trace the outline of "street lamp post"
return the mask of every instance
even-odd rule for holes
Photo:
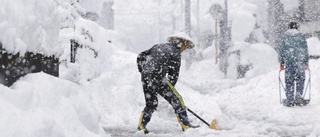
[[[218,46],[219,48],[218,41],[219,41],[218,34],[218,22],[222,17],[223,11],[222,7],[218,4],[213,4],[215,5],[212,5],[209,11],[209,12],[214,20],[215,20],[215,36],[214,34],[215,44],[216,51],[215,58],[215,64],[219,63],[218,62]]]

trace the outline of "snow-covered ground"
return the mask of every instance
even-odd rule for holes
[[[136,54],[118,49],[110,56],[109,69],[93,80],[78,84],[65,80],[47,75],[43,73],[31,74],[24,77],[9,88],[0,85],[1,96],[0,115],[1,127],[0,125],[1,136],[64,136],[140,136],[144,134],[136,130],[140,113],[144,106],[144,100],[139,73],[136,67],[135,60]],[[202,126],[197,129],[192,129],[182,132],[180,128],[170,105],[161,97],[158,109],[154,114],[148,128],[152,132],[146,136],[248,136],[306,136],[315,137],[320,135],[320,104],[318,91],[320,87],[315,83],[320,80],[317,76],[320,69],[319,60],[310,60],[310,66],[312,73],[312,88],[311,101],[308,106],[288,108],[280,105],[278,77],[278,68],[274,68],[274,70],[250,79],[244,79],[234,80],[222,79],[214,60],[205,60],[193,64],[189,70],[184,69],[184,61],[181,71],[181,77],[176,87],[184,99],[186,105],[208,122],[216,118],[221,130],[209,129],[206,125],[190,114],[191,122]]]
[[[112,56],[111,69],[105,72],[97,78],[89,82],[80,85],[41,73],[28,75],[24,77],[9,88],[0,85],[1,97],[0,114],[1,128],[1,136],[100,136],[105,136],[102,128],[106,129],[106,134],[112,136],[140,136],[144,134],[136,130],[140,113],[145,105],[139,75],[135,63],[135,54],[131,54],[124,51],[119,51]],[[188,71],[182,68],[180,79],[176,87],[183,97],[185,102],[188,107],[209,122],[216,117],[221,130],[212,130],[189,113],[191,121],[202,126],[197,129],[192,129],[182,132],[180,128],[170,105],[160,97],[159,108],[154,114],[148,127],[151,132],[148,136],[271,136],[306,136],[315,137],[320,135],[320,118],[319,86],[315,83],[320,80],[317,76],[320,69],[319,60],[310,60],[310,66],[313,75],[311,81],[316,84],[312,84],[312,98],[309,106],[288,108],[281,105],[279,101],[278,68],[268,73],[247,80],[243,79],[237,80],[227,80],[213,77],[219,75],[218,67],[213,64],[213,60],[199,62]],[[197,77],[198,84],[189,76]],[[190,71],[196,68],[203,71]],[[212,69],[207,68],[212,64]]]
[[[178,124],[173,111],[170,105],[165,100],[160,97],[159,109],[155,112],[148,127],[151,132],[148,136],[233,136],[311,136],[319,136],[319,126],[320,116],[317,115],[320,112],[319,95],[317,91],[320,87],[316,84],[312,85],[311,101],[309,105],[304,107],[297,107],[289,108],[285,107],[280,104],[278,76],[279,72],[278,67],[267,73],[248,80],[243,79],[235,80],[218,79],[219,73],[217,68],[214,64],[212,59],[195,63],[189,71],[182,69],[181,76],[179,81],[176,86],[177,89],[183,97],[186,105],[192,110],[209,122],[215,118],[217,119],[221,130],[216,131],[209,128],[189,113],[191,121],[202,126],[197,129],[192,129],[182,132]],[[130,67],[124,66],[111,74],[103,75],[94,82],[94,85],[101,83],[110,83],[103,86],[102,90],[94,94],[97,96],[102,96],[107,98],[103,102],[106,113],[102,123],[107,132],[116,135],[141,136],[143,133],[136,131],[139,116],[144,106],[144,101],[139,74],[137,74],[134,61]],[[319,61],[311,60],[310,65],[312,72],[311,82],[316,83],[319,79],[316,75],[319,71]],[[122,78],[115,78],[120,76],[118,73],[124,73]],[[193,71],[196,67],[200,71]],[[198,83],[193,79],[199,79]],[[207,69],[211,65],[211,69]],[[111,83],[109,79],[113,79]]]
[[[300,136],[316,137],[320,136],[320,96],[318,92],[320,87],[317,83],[320,79],[320,60],[310,60],[311,78],[311,102],[308,106],[287,108],[280,104],[279,89],[279,66],[276,53],[269,45],[260,43],[250,45],[243,41],[253,28],[255,20],[251,14],[255,13],[258,8],[244,0],[234,0],[230,2],[231,14],[230,18],[234,20],[232,26],[238,28],[232,31],[235,45],[234,50],[238,49],[243,52],[241,62],[245,64],[253,64],[252,68],[244,79],[236,79],[231,76],[226,78],[219,70],[213,57],[215,52],[212,48],[204,49],[202,53],[204,58],[193,63],[190,68],[186,70],[186,62],[183,58],[180,76],[176,88],[182,96],[186,105],[209,123],[214,119],[217,119],[219,130],[210,129],[205,124],[189,113],[189,118],[193,124],[200,124],[200,128],[192,129],[182,132],[172,108],[163,98],[159,96],[159,106],[147,127],[151,132],[146,136],[140,131],[136,131],[140,114],[145,105],[140,76],[136,65],[137,49],[144,49],[150,47],[155,43],[148,45],[133,45],[144,38],[135,35],[147,33],[148,28],[144,26],[129,26],[127,22],[115,21],[124,29],[111,31],[104,29],[94,22],[81,18],[76,9],[85,12],[85,8],[91,11],[98,10],[101,6],[85,4],[89,1],[82,1],[83,7],[77,4],[70,6],[69,2],[75,2],[75,0],[66,1],[62,0],[30,0],[29,3],[19,0],[15,3],[10,1],[0,0],[5,4],[0,5],[0,30],[4,33],[0,38],[5,48],[12,52],[20,52],[31,51],[49,54],[60,55],[60,77],[56,78],[43,73],[30,74],[23,77],[10,87],[0,86],[0,137],[98,137],[121,136],[181,137],[185,136],[224,137],[246,137],[257,136],[261,137]],[[77,62],[75,64],[69,63],[69,38],[75,38],[90,48],[78,50]],[[313,49],[319,49],[319,38],[309,38],[308,44],[313,46]],[[127,0],[118,0],[120,4],[129,4]],[[70,19],[61,22],[51,21],[57,19],[62,20],[66,17]],[[154,35],[150,36],[156,41],[160,40]],[[92,50],[99,51],[96,56]],[[148,7],[148,2],[141,7]],[[149,43],[153,40],[148,39],[145,43]],[[156,7],[156,3],[149,1],[151,3]],[[282,89],[282,98],[285,96]],[[152,27],[154,22],[149,22]],[[25,4],[25,8],[19,9]],[[118,4],[116,8],[122,8]],[[74,16],[75,20],[69,18]],[[76,27],[72,29],[73,23]],[[135,33],[136,29],[141,31]],[[25,28],[26,25],[31,27]]]

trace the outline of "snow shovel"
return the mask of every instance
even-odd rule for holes
[[[309,77],[306,84],[305,85],[304,91],[302,96],[303,100],[297,100],[299,101],[295,103],[300,104],[306,105],[309,104],[309,103],[311,99],[311,73],[310,69],[308,69],[309,75]],[[280,100],[280,104],[282,104],[285,99],[282,100],[281,95],[281,86],[284,91],[285,93],[285,87],[281,79],[280,75],[282,70],[279,70],[279,92]],[[308,91],[309,97],[308,99],[305,99],[305,96]]]
[[[200,120],[208,126],[209,128],[217,130],[217,123],[216,119],[213,119],[211,123],[212,124],[210,124],[204,120],[194,112],[188,108],[187,109],[188,111]]]
[[[209,123],[208,123],[195,113],[184,105],[184,102],[181,96],[171,83],[168,81],[167,82],[167,83],[170,88],[173,92],[179,99],[181,103],[183,108],[187,108],[187,110],[200,120],[208,126],[209,128],[217,130],[217,123],[216,119],[213,119],[210,125]]]

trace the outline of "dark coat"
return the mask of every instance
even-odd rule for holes
[[[137,58],[137,63],[139,72],[153,76],[155,78],[161,78],[158,80],[162,80],[167,76],[168,79],[174,86],[178,80],[181,62],[181,55],[180,48],[174,43],[166,43],[164,44],[158,44],[147,50],[140,53]]]
[[[304,34],[295,29],[291,29],[286,32],[285,33],[281,40],[280,46],[279,49],[279,61],[281,65],[285,65],[295,63],[299,63],[308,64],[309,57],[308,50],[307,42]]]

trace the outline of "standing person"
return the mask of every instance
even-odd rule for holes
[[[147,123],[150,121],[152,114],[157,108],[158,104],[157,94],[161,95],[165,99],[171,104],[176,114],[178,121],[181,126],[183,131],[189,128],[189,127],[194,128],[199,127],[191,125],[189,121],[184,103],[182,98],[177,91],[173,88],[177,81],[178,80],[181,62],[181,53],[187,49],[193,48],[194,45],[190,37],[185,33],[179,33],[168,37],[168,43],[154,45],[153,47],[147,50],[142,52],[138,55],[137,60],[138,69],[141,74],[141,78],[146,104],[145,108],[143,110],[139,121],[138,130],[143,130],[146,135],[149,132],[146,128]]]
[[[295,105],[300,105],[298,106],[305,105],[303,102],[303,96],[302,98],[304,88],[305,76],[305,69],[308,70],[309,68],[308,62],[309,60],[308,48],[306,40],[305,35],[298,31],[298,24],[295,22],[290,22],[289,24],[289,28],[290,29],[285,32],[283,37],[282,37],[279,49],[279,54],[280,70],[285,70],[285,85],[286,98],[283,103],[284,106],[291,107]],[[296,83],[296,95],[294,98],[295,81]]]

